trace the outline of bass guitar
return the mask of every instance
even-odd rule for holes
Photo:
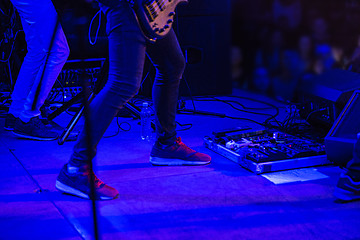
[[[154,41],[158,39],[164,38],[170,31],[172,29],[172,25],[174,21],[175,11],[177,6],[182,3],[187,3],[189,0],[129,0],[129,1],[133,8],[140,26],[145,36],[150,39]]]

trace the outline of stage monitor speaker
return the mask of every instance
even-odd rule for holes
[[[325,138],[325,143],[327,158],[331,161],[336,165],[341,166],[345,166],[347,162],[351,160],[353,155],[354,145],[357,139],[357,135],[360,131],[360,91],[355,91],[335,122]]]
[[[190,96],[190,90],[192,95],[212,95],[231,94],[232,88],[230,62],[230,21],[228,16],[224,15],[216,15],[212,16],[190,16],[178,17],[178,23],[175,29],[186,60],[186,68],[180,88],[180,96]],[[185,84],[188,83],[189,87]]]
[[[319,128],[323,128],[328,132],[355,90],[360,90],[360,74],[345,70],[337,69],[332,69],[323,74],[310,79],[302,84],[302,87],[299,94],[301,102],[303,106],[300,113],[303,118],[307,119],[309,123]]]

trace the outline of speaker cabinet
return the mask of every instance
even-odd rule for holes
[[[180,87],[180,96],[189,95],[189,87],[192,95],[212,95],[231,94],[232,90],[230,59],[230,39],[231,35],[230,16],[231,0],[225,0],[221,1],[213,0],[190,0],[186,5],[177,7],[177,17],[174,29],[177,35],[187,63],[182,83]]]
[[[231,71],[230,60],[231,28],[230,23],[230,0],[217,1],[213,0],[190,0],[188,4],[179,6],[177,12],[175,22],[173,26],[186,60],[186,67],[180,87],[180,96],[217,95],[224,95],[232,93]],[[151,95],[152,81],[145,81],[141,90],[141,94],[146,95]],[[151,69],[150,77],[154,75],[154,70],[148,67],[149,63],[148,60],[145,66],[145,74]]]
[[[179,17],[176,32],[187,63],[180,90],[181,96],[189,95],[189,90],[186,81],[191,91],[192,95],[206,95],[229,94],[232,92],[231,74],[230,67],[230,26],[228,16],[224,15],[215,15],[213,16],[189,16]]]
[[[345,166],[347,162],[351,160],[353,155],[354,145],[357,139],[357,135],[360,131],[360,91],[355,91],[342,111],[325,138],[325,143],[327,158],[335,164],[341,166]]]
[[[360,74],[346,70],[336,69],[328,70],[323,74],[310,79],[307,81],[302,83],[302,87],[299,93],[300,101],[303,106],[299,114],[304,118],[308,120],[308,122],[316,127],[321,128],[328,132],[331,128],[349,100],[355,90],[360,90]]]

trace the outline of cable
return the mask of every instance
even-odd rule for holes
[[[8,57],[5,61],[5,57],[4,59],[0,59],[0,62],[4,62],[5,63],[9,61],[12,55],[13,50],[14,48],[16,39],[19,32],[23,32],[23,30],[18,30],[15,35],[14,38],[13,43]]]
[[[101,26],[101,10],[99,10],[94,16],[91,21],[89,27],[88,35],[89,41],[91,45],[95,45],[97,40],[99,31]],[[93,22],[97,15],[99,15],[99,21],[98,26],[95,37],[94,41],[91,40],[91,30]]]
[[[186,127],[183,129],[179,129],[176,131],[186,131],[192,128],[193,124],[189,123],[185,124],[182,124],[177,121],[176,120],[176,124],[180,126],[181,127]]]
[[[270,116],[274,116],[271,114],[263,113],[248,111],[240,109],[231,104],[232,103],[237,103],[236,101],[232,101],[222,100],[215,97],[212,97],[213,101],[216,101],[224,103],[230,106],[236,110],[243,112],[248,113],[259,115]],[[207,100],[210,101],[212,100]]]
[[[248,107],[243,104],[240,103],[240,102],[232,100],[225,100],[228,102],[235,103],[241,106],[242,108],[250,110],[268,110],[273,109],[275,108],[268,106],[270,107],[258,107],[252,108],[254,107]],[[212,98],[215,96],[199,96],[195,98],[197,102],[198,101],[208,101],[211,100],[207,98]],[[251,100],[256,101],[258,100],[248,98],[248,100]],[[228,97],[238,97],[236,96],[225,96]],[[265,102],[264,103],[265,105]]]
[[[142,89],[142,86],[145,81],[149,75],[150,73],[150,71],[148,71],[146,75],[142,81],[140,86]]]
[[[126,132],[131,130],[131,124],[127,122],[123,122],[119,123],[119,118],[118,116],[116,121],[118,128],[117,127],[117,132],[115,134],[108,136],[104,136],[104,138],[111,138],[116,136],[120,133],[120,129],[121,130]],[[127,124],[128,126],[128,128],[127,129],[122,127],[123,124]]]
[[[9,17],[11,13],[11,10],[14,8],[13,5],[11,9],[10,7],[7,15],[5,12],[1,9],[3,8],[0,8],[0,12],[6,17]]]
[[[185,77],[183,75],[183,78],[185,82],[189,92],[190,97],[192,102],[194,112],[195,110],[196,112],[196,109],[193,95],[192,94],[191,89]]]
[[[225,115],[224,117],[232,119],[244,120],[253,122],[254,123],[267,127],[273,125],[269,125],[270,120],[274,119],[278,116],[280,112],[278,107],[270,103],[255,99],[244,97],[230,95],[229,97],[244,99],[249,100],[256,102],[257,102],[270,106],[272,110],[273,109],[276,110],[276,114],[269,114],[256,112],[248,111],[235,107],[232,103],[236,103],[240,105],[240,106],[244,106],[243,105],[235,101],[229,100],[222,100],[212,96],[203,96],[211,99],[196,99],[196,101],[218,101],[229,105],[236,110],[243,112],[254,114],[258,115],[269,116],[263,123],[247,118],[238,117],[234,117]],[[252,108],[248,108],[246,109],[250,109]]]
[[[225,116],[226,118],[239,120],[243,120],[252,122],[262,126],[265,126],[265,124],[259,122],[248,118],[235,117],[229,116]]]

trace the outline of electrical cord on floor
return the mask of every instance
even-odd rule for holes
[[[272,114],[263,113],[250,111],[244,110],[236,107],[231,103],[235,103],[239,104],[238,102],[229,100],[225,100],[219,99],[215,97],[211,97],[211,99],[203,100],[201,101],[212,101],[221,102],[226,104],[230,106],[234,109],[238,111],[239,111],[252,114],[267,116],[272,116]]]
[[[177,129],[177,131],[186,131],[192,128],[193,124],[191,123],[187,123],[183,124],[177,121],[175,122],[176,124],[177,125],[183,128],[184,129]],[[152,112],[155,112],[152,106],[152,104],[150,104],[150,109],[151,107]]]
[[[262,126],[266,126],[265,125],[264,123],[261,123],[257,121],[247,118],[243,118],[239,117],[227,116],[226,114],[226,118],[239,120],[243,120],[252,122]]]
[[[232,100],[223,100],[213,96],[209,96],[193,97],[190,92],[192,103],[193,104],[194,112],[196,112],[195,101],[212,101],[224,103],[230,106],[235,110],[247,113],[264,116],[268,116],[268,118],[262,123],[258,121],[249,118],[230,116],[224,114],[220,117],[225,118],[240,120],[249,121],[264,127],[275,127],[269,123],[272,120],[278,122],[276,119],[280,112],[280,108],[274,105],[264,101],[259,100],[246,97],[234,96],[226,96],[229,97],[243,99],[252,101],[260,103],[269,106],[265,108],[256,108],[248,107],[236,101]],[[276,114],[263,113],[251,111],[246,111],[248,110],[276,110]],[[181,127],[188,126],[184,129],[178,130],[179,131],[183,131],[191,129],[192,125],[191,123],[185,124],[180,124],[179,122],[175,122]],[[233,105],[236,104],[247,110],[243,110]],[[135,99],[134,102],[144,101],[141,99]],[[189,90],[190,91],[190,87]]]
[[[304,121],[307,121],[305,120],[297,119],[298,115],[298,113],[296,109],[297,108],[297,104],[291,103],[287,106],[290,110],[288,115],[283,121],[279,121],[275,119],[269,122],[269,127],[275,128],[291,134],[295,134],[300,135],[307,131],[309,131],[310,127],[310,125]]]
[[[177,121],[176,120],[176,124],[179,126],[184,128],[182,129],[177,129],[177,131],[186,131],[191,129],[193,125],[194,124],[189,123],[185,124],[182,124]]]
[[[276,119],[280,112],[279,107],[276,106],[267,102],[259,100],[246,97],[235,96],[231,95],[232,96],[226,96],[224,97],[229,97],[243,99],[252,101],[260,103],[269,106],[268,108],[253,108],[247,107],[244,105],[236,101],[232,100],[223,100],[213,96],[204,96],[195,98],[195,101],[215,101],[224,103],[230,106],[234,109],[238,111],[239,111],[252,114],[266,116],[270,116],[263,122],[265,123],[261,123],[252,119],[240,117],[237,117],[225,115],[222,117],[233,119],[249,121],[265,127],[267,127],[272,126],[268,123],[273,119]],[[272,109],[277,111],[275,114],[262,113],[251,111],[244,110],[237,107],[232,104],[237,104],[241,106],[245,109],[252,110],[268,110]]]
[[[119,131],[123,131],[126,132],[131,130],[131,127],[130,123],[127,122],[123,122],[119,123],[119,117],[115,117],[118,119],[116,121],[117,125],[118,129],[117,127],[117,132],[115,134],[108,136],[104,136],[104,138],[111,138],[116,136],[121,132]],[[122,126],[123,124],[127,124],[128,126],[128,128],[123,128]]]
[[[244,98],[244,99],[260,103],[270,106],[265,108],[266,107],[257,108],[247,107],[243,104],[240,103],[240,102],[232,100],[226,100],[218,99],[218,97],[214,96],[206,96],[202,97],[198,97],[197,96],[196,101],[209,101],[214,98],[217,99],[221,101],[225,101],[231,103],[235,103],[239,105],[245,109],[252,110],[267,110],[280,108],[272,104],[262,101],[254,99],[248,98]],[[225,97],[242,98],[244,97],[232,96],[223,96]]]

